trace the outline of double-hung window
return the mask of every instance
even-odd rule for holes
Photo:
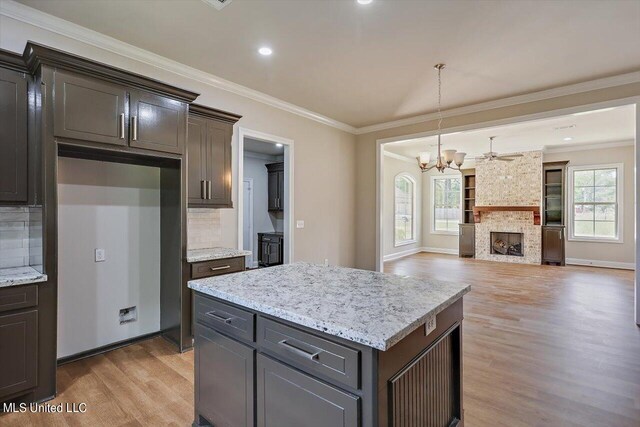
[[[609,165],[585,166],[569,167],[569,195],[568,199],[569,205],[569,239],[574,240],[622,242],[622,223],[621,219],[622,205],[623,164],[611,164]]]
[[[459,231],[459,225],[461,217],[461,178],[458,176],[431,176],[431,192],[432,218],[431,229],[432,233],[443,234],[457,234]]]
[[[395,177],[394,186],[394,222],[395,246],[399,246],[416,242],[416,184],[414,179],[406,173],[401,173]]]

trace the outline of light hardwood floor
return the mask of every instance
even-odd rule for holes
[[[518,266],[464,259],[445,255],[419,254],[385,264],[388,272],[417,276],[438,276],[447,280],[464,281],[472,284],[472,290],[465,298],[464,349],[464,398],[466,427],[536,426],[593,426],[640,427],[640,329],[633,322],[633,272],[583,267]],[[171,345],[159,337],[105,354],[63,366],[58,369],[59,395],[53,402],[87,402],[87,414],[50,415],[9,414],[0,416],[0,425],[41,426],[114,426],[165,425],[188,426],[193,420],[193,353],[177,354]]]

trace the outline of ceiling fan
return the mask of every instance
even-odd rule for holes
[[[484,160],[491,161],[495,160],[504,161],[512,161],[518,157],[523,157],[523,154],[498,155],[498,153],[494,152],[492,147],[495,136],[491,136],[493,137],[489,137],[490,143],[490,151],[486,153],[479,157],[476,157],[476,160]]]

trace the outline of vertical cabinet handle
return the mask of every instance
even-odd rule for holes
[[[212,183],[209,179],[209,181],[207,181],[207,199],[210,200],[211,200],[212,196]]]
[[[138,121],[137,116],[132,116],[132,139],[133,141],[137,141],[138,137]]]
[[[202,180],[201,181],[201,199],[206,199],[206,181]]]
[[[119,118],[120,122],[120,139],[125,139],[125,114],[123,113],[121,113]]]

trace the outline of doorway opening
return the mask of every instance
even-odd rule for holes
[[[247,130],[241,128],[239,141],[238,194],[239,207],[238,224],[239,247],[252,253],[248,258],[248,268],[263,268],[291,262],[292,254],[293,193],[292,188],[292,156],[293,146],[290,140]]]

